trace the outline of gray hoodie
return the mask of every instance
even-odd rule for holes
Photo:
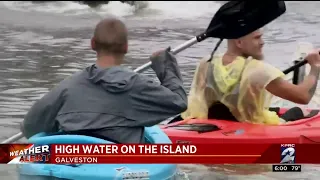
[[[41,99],[35,103],[25,117],[21,128],[25,136],[28,138],[37,133],[42,132],[52,133],[61,130],[65,132],[73,132],[82,130],[93,133],[98,136],[120,143],[144,143],[144,127],[155,125],[168,118],[178,114],[186,110],[187,106],[187,97],[175,57],[166,50],[152,59],[152,68],[155,72],[161,83],[161,85],[139,74],[120,66],[112,67],[104,69],[99,68],[95,65],[89,66],[82,71],[78,72],[64,80]]]

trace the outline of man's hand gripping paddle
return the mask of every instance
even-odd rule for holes
[[[300,63],[304,60],[308,53],[310,53],[314,48],[312,44],[311,43],[303,42],[299,42],[296,51],[294,52],[293,57],[292,59],[295,64],[299,64]],[[291,67],[288,69],[295,72],[289,76],[286,76],[285,79],[289,81],[292,81],[293,84],[299,84],[304,78],[307,74],[305,73],[309,72],[310,66],[306,66],[302,69],[298,69],[297,67]],[[293,102],[290,102],[279,97],[274,97],[272,104],[274,104],[277,106],[287,105],[289,102],[290,104]],[[283,73],[287,75],[291,72],[287,70],[283,71],[286,73]],[[317,90],[315,96],[319,97],[318,91]]]
[[[193,45],[206,39],[210,37],[215,38],[219,38],[220,40],[216,48],[218,47],[223,39],[234,39],[239,38],[248,34],[260,28],[274,20],[284,13],[286,11],[286,7],[284,1],[230,1],[219,8],[212,19],[206,31],[198,35],[186,42],[175,48],[171,51],[174,55]],[[12,143],[18,140],[24,136],[21,132],[2,142],[2,144],[8,143]],[[140,73],[147,69],[151,66],[151,61],[141,66],[133,71]]]

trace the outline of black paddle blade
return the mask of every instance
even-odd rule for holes
[[[246,35],[264,26],[274,20],[280,16],[286,11],[286,7],[284,1],[278,1],[270,0],[262,1],[254,0],[252,1],[231,1],[225,4],[218,10],[213,18],[210,23],[206,31],[206,36],[211,37],[223,39],[236,39]]]

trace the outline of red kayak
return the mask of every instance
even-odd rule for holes
[[[319,110],[314,110],[315,113],[312,117],[276,126],[268,125],[262,125],[246,123],[243,123],[225,120],[211,119],[204,120],[198,119],[191,119],[187,121],[180,121],[161,126],[162,130],[169,136],[173,143],[224,143],[294,143],[298,144],[305,143],[320,143],[320,115]],[[282,114],[288,109],[281,108],[278,114]]]

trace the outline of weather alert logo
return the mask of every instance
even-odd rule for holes
[[[50,158],[50,146],[48,145],[43,145],[23,144],[13,144],[15,145],[10,145],[10,147],[8,149],[9,153],[8,153],[10,161],[6,164],[12,164],[31,163],[45,163],[49,162]]]
[[[281,154],[281,159],[280,163],[283,164],[294,164],[295,162],[295,144],[281,144],[280,150]]]

